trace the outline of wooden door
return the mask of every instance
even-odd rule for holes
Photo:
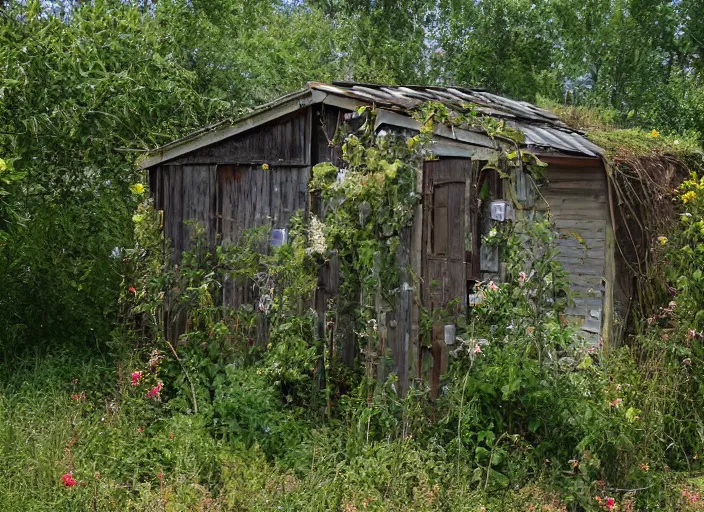
[[[423,303],[431,314],[442,308],[454,317],[466,314],[468,289],[478,278],[478,217],[476,213],[473,171],[472,162],[468,159],[445,159],[426,162],[424,166],[423,279]],[[447,347],[445,343],[444,322],[437,321],[432,327],[431,342],[432,365],[431,378],[431,389],[434,396],[438,393],[441,374],[447,370]]]

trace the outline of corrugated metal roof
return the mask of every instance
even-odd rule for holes
[[[308,86],[314,90],[358,100],[362,103],[372,102],[380,107],[394,110],[407,111],[429,101],[440,102],[455,110],[466,110],[470,105],[481,115],[489,116],[505,120],[509,126],[522,132],[526,138],[526,145],[542,148],[596,157],[603,153],[600,148],[585,138],[581,132],[571,129],[554,114],[524,101],[517,101],[490,93],[480,89],[470,89],[458,87],[418,86],[391,86],[367,84],[359,84],[351,82],[334,82],[330,84],[311,82]]]
[[[228,120],[208,126],[150,152],[149,157],[142,161],[141,168],[147,168],[202,147],[218,142],[270,120],[286,105],[287,111],[317,103],[331,103],[330,96],[352,100],[354,105],[374,104],[379,108],[406,115],[413,109],[429,101],[440,102],[457,111],[466,111],[470,106],[480,115],[506,120],[506,125],[523,132],[526,146],[540,150],[556,151],[596,157],[602,155],[602,150],[584,137],[582,133],[570,128],[556,116],[550,112],[524,101],[517,101],[490,93],[481,89],[472,89],[460,87],[422,86],[394,86],[345,82],[334,82],[330,84],[309,82],[306,89],[292,93],[253,110],[244,116],[233,121]]]

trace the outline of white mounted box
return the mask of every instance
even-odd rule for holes
[[[513,207],[508,201],[504,200],[495,200],[490,203],[490,216],[492,220],[499,222],[503,222],[514,219],[513,211]]]

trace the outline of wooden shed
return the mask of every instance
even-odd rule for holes
[[[176,256],[189,247],[191,230],[189,219],[204,224],[211,245],[231,243],[244,229],[263,226],[284,230],[297,210],[309,214],[311,207],[308,186],[313,166],[322,162],[341,163],[339,148],[329,144],[341,123],[353,122],[361,105],[373,105],[376,109],[375,130],[418,131],[420,124],[409,115],[409,110],[431,100],[459,110],[471,104],[480,115],[498,118],[525,135],[525,147],[548,163],[546,183],[538,188],[528,173],[517,177],[516,196],[525,210],[551,210],[554,223],[563,236],[559,241],[562,262],[572,282],[574,305],[568,311],[593,343],[608,339],[613,334],[613,322],[623,305],[616,303],[614,225],[609,198],[609,184],[599,148],[547,111],[522,101],[515,101],[480,90],[455,87],[387,86],[338,82],[330,84],[316,83],[256,109],[240,119],[209,126],[151,152],[141,165],[149,172],[150,189],[157,209],[164,210],[165,235],[171,239]],[[386,335],[401,382],[406,381],[415,361],[422,357],[418,345],[418,302],[431,309],[456,298],[466,308],[474,282],[501,278],[501,264],[490,248],[482,246],[481,239],[493,222],[488,201],[480,202],[476,195],[477,171],[497,153],[497,142],[482,132],[439,125],[435,131],[431,150],[438,159],[426,161],[416,184],[423,200],[405,237],[404,265],[422,279],[419,287],[405,282]],[[433,339],[432,371],[435,382],[443,369],[443,338]],[[500,200],[507,197],[498,178],[490,184],[492,199]],[[243,299],[225,288],[222,302],[236,305]],[[431,290],[427,284],[432,281],[441,285]]]

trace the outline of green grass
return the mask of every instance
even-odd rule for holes
[[[619,113],[612,109],[565,105],[539,97],[538,104],[556,114],[572,128],[584,131],[590,140],[604,149],[607,157],[612,159],[666,155],[677,157],[682,159],[697,158],[701,163],[702,153],[700,135],[694,132],[684,133],[664,133],[658,125],[646,129],[635,127],[627,120],[622,119]]]
[[[209,414],[187,415],[171,411],[168,406],[147,401],[129,386],[129,362],[123,365],[106,357],[91,355],[64,354],[8,362],[0,368],[0,453],[3,481],[0,491],[0,511],[120,510],[153,511],[202,510],[347,510],[479,510],[487,502],[479,493],[471,491],[466,481],[444,481],[437,476],[455,473],[451,462],[444,460],[441,453],[427,452],[413,440],[372,443],[351,451],[341,429],[323,429],[311,433],[311,441],[297,447],[307,467],[295,471],[267,458],[257,444],[245,448],[237,439],[217,440],[209,429]],[[490,510],[520,510],[526,495],[507,493]],[[61,483],[61,475],[72,471],[78,485],[68,488]],[[528,490],[532,498],[542,500],[545,490]],[[85,393],[85,400],[71,398]]]
[[[200,418],[179,416],[157,417],[120,385],[118,366],[103,358],[82,359],[60,355],[32,361],[32,365],[7,365],[3,368],[0,389],[0,456],[3,463],[4,484],[0,493],[0,510],[151,510],[162,500],[160,470],[167,475],[164,480],[167,495],[175,493],[184,504],[193,504],[208,498],[208,492],[199,482],[214,464],[214,460],[208,460],[214,440],[204,434]],[[71,471],[79,484],[72,488],[62,486],[60,476]],[[71,396],[83,394],[87,397],[76,400]]]
[[[297,428],[309,429],[298,446],[284,446],[285,457],[273,458],[256,442],[245,446],[240,438],[219,438],[207,407],[198,415],[179,413],[166,404],[144,399],[142,390],[134,390],[129,384],[130,361],[121,362],[93,354],[62,354],[8,362],[0,368],[0,451],[1,465],[0,510],[5,511],[236,511],[441,511],[563,511],[562,490],[551,490],[550,475],[536,476],[527,485],[482,494],[483,482],[473,481],[472,473],[458,467],[441,443],[426,443],[410,438],[366,443],[350,423],[314,428],[303,422]],[[61,476],[71,470],[79,485],[69,488],[61,484]],[[248,414],[258,414],[256,405],[249,405]],[[691,489],[700,489],[700,482],[692,480]],[[86,400],[71,398],[85,392]]]

